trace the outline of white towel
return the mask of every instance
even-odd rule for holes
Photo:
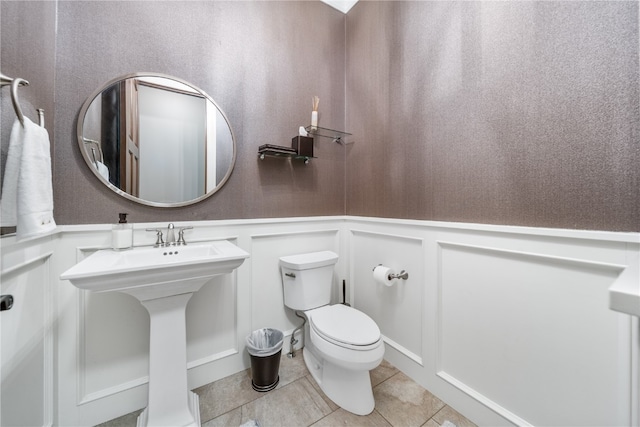
[[[0,200],[0,213],[2,226],[16,226],[16,236],[18,240],[31,237],[54,230],[56,226],[53,216],[53,197],[49,135],[46,129],[35,124],[25,116],[23,127],[18,120],[14,123],[10,138],[10,145],[4,174],[2,196]]]
[[[109,182],[109,171],[107,166],[101,162],[97,160],[94,164],[99,174],[108,182]]]
[[[17,224],[17,189],[22,151],[22,147],[20,139],[20,131],[21,125],[17,118],[14,123],[10,137],[10,142],[3,178],[2,192],[0,200],[0,225],[4,227],[15,227]]]

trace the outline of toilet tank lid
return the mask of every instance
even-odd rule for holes
[[[303,270],[321,267],[335,264],[338,259],[338,255],[331,251],[322,251],[317,252],[285,256],[280,258],[280,265],[295,270]]]

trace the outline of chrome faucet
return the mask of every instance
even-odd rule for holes
[[[179,235],[177,243],[176,243],[178,246],[183,245],[187,245],[187,244],[184,238],[184,231],[192,228],[194,227],[190,226],[188,227],[184,227],[179,230]]]
[[[165,246],[175,245],[177,243],[176,242],[174,230],[174,224],[169,222],[166,240]]]
[[[163,233],[161,229],[147,229],[147,231],[151,231],[156,232],[156,241],[153,247],[161,247],[176,246],[187,245],[184,236],[184,231],[194,228],[192,226],[184,227],[180,227],[178,234],[178,239],[176,242],[175,232],[175,228],[173,223],[169,223],[167,229],[166,242],[163,238]]]
[[[162,230],[158,229],[146,229],[146,231],[152,231],[156,233],[156,241],[154,245],[154,248],[165,246],[163,238]]]

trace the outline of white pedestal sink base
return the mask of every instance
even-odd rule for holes
[[[62,280],[70,280],[77,288],[97,292],[122,292],[134,296],[144,305],[150,316],[149,404],[136,423],[141,427],[161,427],[200,426],[199,404],[197,395],[189,391],[187,379],[186,334],[186,306],[192,294],[214,276],[231,273],[242,264],[249,254],[230,242],[222,240],[208,243],[202,243],[176,247],[141,247],[126,251],[100,250],[81,261],[60,276]]]
[[[199,427],[201,424],[199,409],[199,396],[195,393],[189,391],[189,405],[192,413],[195,417],[195,422],[189,426]],[[148,424],[148,408],[144,408],[146,409],[141,413],[137,419],[137,427],[146,427]]]
[[[198,396],[189,391],[187,378],[186,329],[186,305],[193,294],[211,278],[187,279],[181,284],[187,293],[139,301],[148,310],[150,317],[149,395],[148,406],[138,419],[137,427],[167,427],[200,426]]]

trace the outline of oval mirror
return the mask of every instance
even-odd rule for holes
[[[226,117],[210,96],[190,83],[175,77],[152,73],[134,73],[111,80],[91,95],[83,105],[79,115],[77,133],[80,150],[89,168],[108,187],[124,197],[142,204],[159,207],[178,207],[196,203],[214,194],[228,179],[235,163],[236,149],[233,133]]]

